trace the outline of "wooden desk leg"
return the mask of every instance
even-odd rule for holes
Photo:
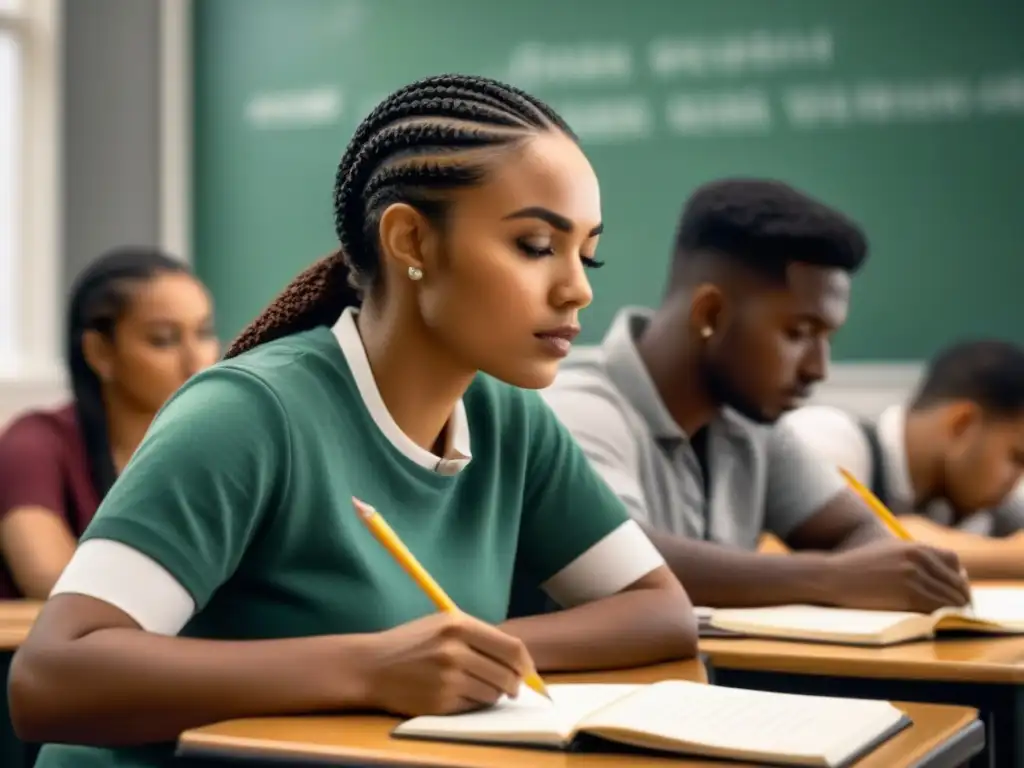
[[[1007,686],[1000,697],[992,703],[992,710],[985,713],[988,739],[993,753],[992,768],[999,768],[1024,765],[1024,688]]]
[[[706,654],[700,652],[699,659],[704,666],[708,684],[715,685],[717,681],[716,680],[715,669],[710,657]]]
[[[0,766],[11,766],[15,768],[33,768],[35,763],[39,747],[19,740],[14,731],[10,716],[7,692],[9,669],[14,653],[10,651],[0,651],[0,683],[3,687],[0,691]]]
[[[718,685],[768,691],[958,705],[977,708],[986,727],[986,750],[970,762],[970,768],[1022,768],[1024,760],[1024,688],[1009,685],[833,677],[725,669],[719,666],[715,668],[715,680]]]
[[[10,664],[14,654],[10,651],[2,651],[0,655],[0,681],[3,685],[2,696],[0,696],[0,765],[21,766],[25,765],[22,742],[17,739],[11,722],[7,694],[8,675]]]

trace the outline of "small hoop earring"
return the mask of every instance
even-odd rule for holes
[[[422,279],[423,275],[423,271],[419,268],[414,266],[410,266],[407,271],[409,279],[414,281],[418,281]]]
[[[702,338],[709,339],[713,334],[713,330],[710,326],[706,326],[702,328],[701,333]]]

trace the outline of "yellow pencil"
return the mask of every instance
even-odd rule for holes
[[[852,473],[840,467],[839,470],[845,480],[850,487],[868,506],[880,520],[896,537],[905,541],[913,541],[912,537],[895,516],[879,498],[869,489],[860,482]],[[973,611],[973,602],[969,601],[968,605]],[[966,570],[962,569],[961,573],[967,578]]]
[[[897,537],[906,541],[912,541],[912,537],[900,523],[896,517],[884,504],[880,499],[847,470],[840,468],[840,472],[853,491],[858,494],[886,527]]]
[[[353,497],[353,503],[358,514],[371,533],[425,593],[441,612],[458,612],[458,607],[420,563],[404,544],[375,508]],[[549,693],[542,679],[536,670],[532,669],[524,678],[524,683],[538,693],[550,699]]]

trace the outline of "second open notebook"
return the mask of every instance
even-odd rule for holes
[[[649,685],[550,685],[551,703],[524,687],[517,700],[503,700],[495,707],[463,715],[418,717],[399,725],[392,735],[425,739],[573,749],[583,734],[630,746],[696,756],[788,765],[843,768],[909,724],[903,712],[887,702],[760,692],[671,680]]]
[[[747,609],[717,609],[702,619],[702,635],[709,636],[717,632],[741,635],[862,645],[888,645],[909,640],[929,638],[942,631],[962,631],[986,634],[1024,634],[1024,588],[1006,587],[979,587],[973,590],[973,611],[954,608],[941,609],[932,614],[847,609],[802,605]]]

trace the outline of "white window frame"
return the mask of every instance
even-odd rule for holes
[[[0,10],[0,30],[17,38],[21,47],[21,153],[18,175],[17,207],[20,226],[15,251],[17,260],[16,279],[19,298],[16,341],[19,363],[15,371],[0,375],[0,425],[24,404],[48,403],[64,394],[64,377],[60,354],[61,322],[63,303],[60,293],[61,260],[60,255],[60,179],[61,157],[60,108],[61,79],[60,66],[60,0],[21,0],[12,8]]]
[[[160,239],[163,249],[191,263],[192,157],[193,150],[192,133],[193,98],[192,83],[192,41],[191,36],[192,0],[161,0],[161,127],[160,190],[161,196]]]

